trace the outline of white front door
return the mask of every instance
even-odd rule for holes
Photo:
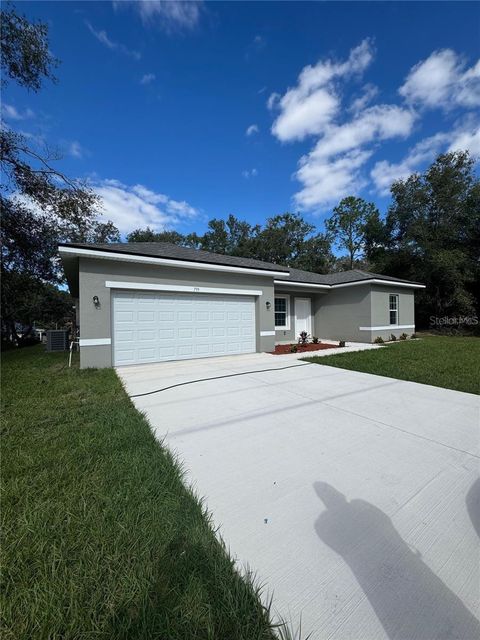
[[[298,339],[301,332],[306,331],[311,337],[312,331],[311,304],[311,298],[295,298],[295,338]]]

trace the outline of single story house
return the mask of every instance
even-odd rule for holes
[[[105,367],[256,352],[271,352],[276,343],[297,341],[300,331],[325,339],[371,342],[378,336],[389,338],[391,334],[415,333],[414,293],[422,284],[358,270],[326,274],[318,274],[247,258],[216,254],[166,243],[124,243],[102,244],[69,243],[60,245],[59,250],[71,294],[76,299],[77,323],[80,328],[80,367]]]

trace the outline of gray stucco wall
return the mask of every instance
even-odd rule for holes
[[[363,341],[368,341],[368,336],[359,330],[359,326],[371,326],[371,316],[370,285],[362,285],[331,290],[322,298],[316,310],[315,317],[315,330],[320,338],[336,340]]]
[[[376,337],[381,337],[385,340],[390,338],[393,333],[397,338],[403,333],[410,335],[415,332],[415,321],[414,290],[396,286],[373,285],[371,289],[371,324],[367,326],[375,327],[369,332],[362,332],[369,337],[367,341],[374,341]],[[389,308],[389,294],[398,295],[398,327],[390,325]],[[387,325],[388,329],[379,329]]]
[[[105,286],[106,280],[163,284],[175,284],[188,286],[228,288],[235,289],[256,289],[262,291],[262,295],[256,298],[256,326],[257,338],[256,345],[257,351],[273,351],[275,342],[274,329],[274,306],[273,277],[269,276],[244,274],[139,264],[98,259],[81,258],[79,262],[80,315],[80,339],[111,339],[111,289]],[[81,367],[112,367],[112,351],[110,345],[97,345],[95,346],[81,346],[80,353]],[[100,303],[97,309],[91,300],[96,295],[99,299]],[[270,311],[265,307],[268,300],[271,304]],[[267,332],[273,335],[261,336],[260,332]]]

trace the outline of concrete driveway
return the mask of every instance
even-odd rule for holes
[[[389,640],[479,639],[480,565],[479,401],[476,396],[429,386],[300,362],[295,356],[250,355],[122,368],[118,372],[131,396],[191,380],[273,368],[281,369],[180,386],[156,394],[133,398],[138,409],[145,412],[158,438],[175,450],[188,471],[188,479],[207,503],[226,543],[241,565],[252,568],[274,599],[275,610],[297,627],[301,618],[302,636],[322,639]]]

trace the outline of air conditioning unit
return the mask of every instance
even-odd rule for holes
[[[68,338],[69,334],[69,329],[62,329],[60,330],[47,330],[46,334],[47,338],[46,349],[47,352],[54,352],[67,351],[69,348],[69,342]]]

